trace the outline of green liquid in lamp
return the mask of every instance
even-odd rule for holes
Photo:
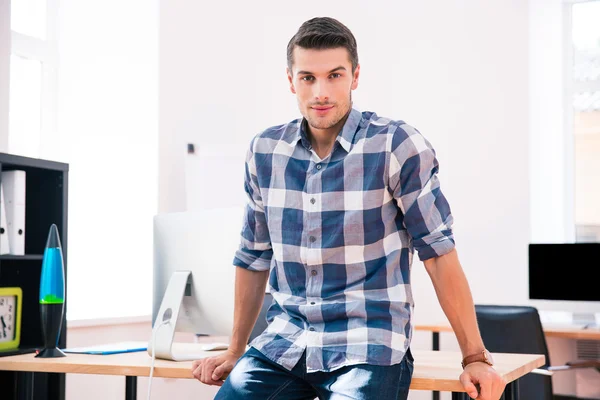
[[[55,295],[51,294],[49,294],[44,297],[45,298],[40,299],[40,304],[62,304],[64,303],[64,299],[60,298]]]

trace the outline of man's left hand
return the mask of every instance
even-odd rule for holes
[[[499,400],[503,394],[506,384],[504,380],[497,372],[494,368],[483,362],[475,362],[466,366],[463,372],[460,376],[460,380],[467,394],[473,399],[484,400]]]

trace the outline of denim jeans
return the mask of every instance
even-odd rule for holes
[[[321,400],[355,399],[360,400],[407,400],[414,366],[413,357],[409,350],[401,363],[390,366],[382,366],[362,364],[346,366],[330,372],[306,372],[306,352],[291,372],[287,370],[267,358],[257,350],[251,347],[238,361],[228,377],[216,395],[215,400],[311,400],[317,398]]]

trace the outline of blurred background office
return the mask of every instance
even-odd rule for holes
[[[286,76],[286,45],[303,21],[315,16],[333,16],[348,26],[357,38],[361,72],[359,87],[353,94],[355,107],[405,121],[419,129],[434,144],[440,163],[440,178],[454,215],[456,244],[476,302],[493,304],[528,304],[528,243],[600,242],[600,1],[534,0],[317,1],[290,2],[274,1],[0,0],[0,151],[69,163],[68,344],[72,346],[117,340],[147,340],[150,325],[152,276],[152,217],[158,213],[244,205],[243,159],[251,138],[265,128],[299,117],[295,98],[289,91]],[[119,377],[68,375],[67,400],[121,398],[125,382]],[[421,262],[414,260],[413,278],[417,323],[435,322],[445,319]],[[212,398],[214,390],[194,381],[158,379],[153,384],[156,399],[174,395],[181,399]],[[567,372],[553,378],[556,392],[572,396],[590,394],[587,379]],[[576,340],[550,339],[552,359],[558,364],[575,357]],[[430,349],[430,333],[414,332],[414,348]],[[441,337],[445,349],[458,348],[451,333]],[[413,392],[410,399],[431,399],[429,392]],[[563,301],[561,309],[575,311],[581,305]],[[600,313],[600,303],[585,303],[584,307]],[[96,256],[100,242],[109,259]],[[145,393],[145,379],[139,379],[139,393]]]

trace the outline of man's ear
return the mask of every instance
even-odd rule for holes
[[[357,64],[357,66],[355,70],[353,75],[353,79],[351,89],[354,90],[357,88],[359,79],[360,71],[360,64]]]
[[[292,73],[288,67],[286,67],[286,71],[288,79],[290,86],[290,91],[294,94],[296,94],[296,91],[294,86]]]

